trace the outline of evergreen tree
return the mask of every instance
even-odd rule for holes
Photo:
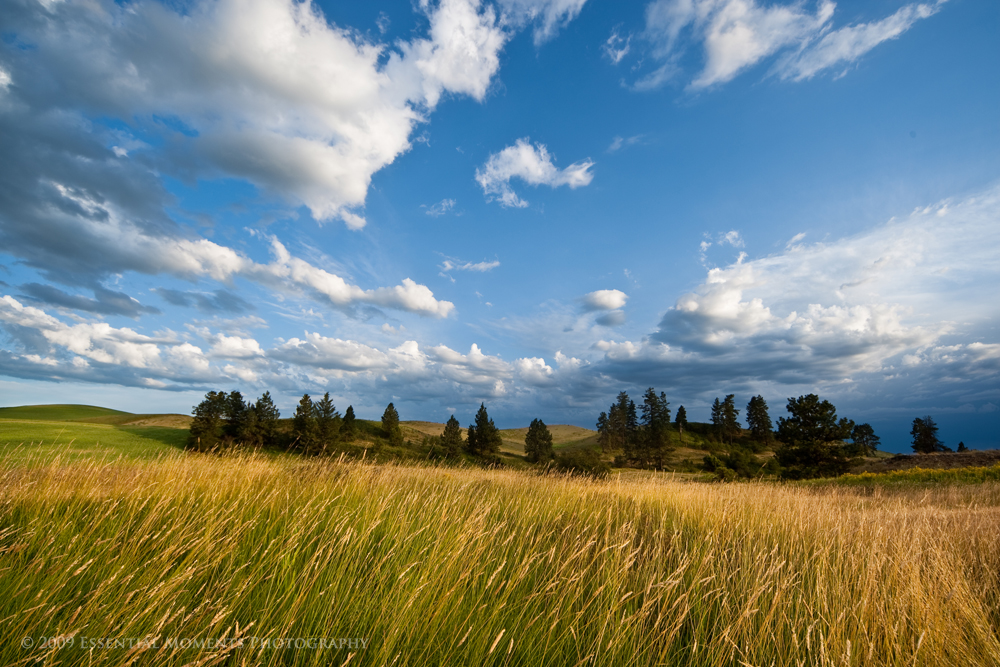
[[[599,416],[596,424],[596,428],[598,433],[598,442],[601,446],[602,452],[607,452],[611,450],[611,435],[608,414],[602,411]]]
[[[321,400],[314,403],[314,410],[317,428],[317,438],[322,450],[326,451],[328,447],[334,444],[338,440],[342,419],[327,391]]]
[[[853,422],[845,418],[837,419],[836,408],[827,400],[820,401],[818,395],[810,394],[788,399],[787,408],[790,417],[778,419],[777,439],[783,444],[776,453],[778,461],[783,468],[783,476],[796,479],[839,475],[846,471],[849,464],[843,441],[850,436],[855,426]]]
[[[722,404],[718,397],[716,397],[711,409],[711,421],[713,425],[713,430],[717,440],[721,440],[721,434],[723,430],[723,411]]]
[[[552,434],[542,420],[537,418],[532,420],[525,438],[525,453],[529,461],[534,463],[548,461],[554,457],[552,442]]]
[[[873,456],[877,450],[880,443],[880,439],[875,433],[870,424],[865,423],[856,425],[853,429],[851,435],[853,445],[849,449],[850,454],[856,456]]]
[[[440,443],[446,457],[453,458],[458,456],[462,445],[461,426],[453,414],[446,423],[444,431],[440,437]]]
[[[758,395],[751,398],[746,407],[746,416],[748,427],[755,441],[760,443],[767,444],[772,439],[772,422],[769,416],[768,407],[765,400],[762,396]]]
[[[965,452],[969,451],[967,447],[964,443],[964,441],[960,441],[958,444],[957,449],[958,452]]]
[[[479,451],[478,446],[476,428],[474,424],[470,424],[466,430],[466,435],[465,448],[468,453],[477,456]]]
[[[741,428],[738,419],[739,410],[735,408],[735,394],[729,394],[725,398],[721,406],[721,425],[723,435],[728,438],[730,446],[735,436],[739,435]]]
[[[247,408],[237,440],[246,446],[254,448],[260,447],[262,443],[260,423],[255,403],[250,403]]]
[[[280,412],[274,403],[268,390],[258,399],[254,406],[257,422],[257,428],[259,432],[259,439],[262,445],[267,446],[274,446],[278,444],[278,432],[277,428],[280,417]]]
[[[686,411],[683,405],[678,407],[675,419],[675,423],[678,429],[681,441],[683,441],[683,433],[688,423],[686,416]]]
[[[313,453],[317,447],[319,434],[312,400],[308,394],[304,394],[297,406],[293,419],[293,425],[292,436],[294,440],[294,447],[306,453]]]
[[[923,418],[914,418],[911,431],[913,451],[919,453],[931,453],[948,451],[941,440],[937,437],[938,427],[932,416],[928,415]]]
[[[391,444],[398,446],[402,444],[403,440],[402,430],[399,424],[399,415],[392,402],[390,402],[384,412],[381,419],[383,432]]]
[[[241,392],[234,390],[227,395],[226,399],[224,415],[225,423],[223,430],[225,437],[232,441],[241,442],[245,433],[245,425],[247,418],[249,407],[243,399]]]
[[[641,466],[652,464],[658,469],[662,468],[665,455],[670,448],[669,441],[669,434],[670,414],[669,405],[663,392],[657,395],[653,387],[649,387],[645,393],[641,411],[642,432],[640,438],[640,446],[636,448],[636,461]]]
[[[495,456],[499,451],[502,441],[500,433],[493,421],[489,416],[484,404],[482,404],[475,417],[475,424],[469,426],[468,435],[470,452],[482,456]]]
[[[343,439],[348,442],[352,441],[356,435],[357,427],[355,414],[352,406],[349,405],[344,414],[343,421],[341,428],[341,435]]]
[[[193,408],[193,418],[190,428],[189,447],[201,451],[209,451],[218,446],[223,436],[224,421],[223,420],[227,405],[227,396],[225,392],[210,391],[206,394],[205,399]]]

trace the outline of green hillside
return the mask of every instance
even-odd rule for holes
[[[48,421],[91,421],[95,419],[127,419],[134,416],[130,413],[96,406],[65,404],[55,404],[51,405],[34,405],[0,408],[0,419]]]

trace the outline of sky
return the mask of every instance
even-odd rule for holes
[[[329,393],[338,407],[375,420],[392,400],[403,419],[469,422],[482,401],[500,427],[523,426],[534,418],[589,427],[623,389],[637,399],[650,385],[703,422],[715,397],[764,395],[776,420],[789,397],[814,392],[836,404],[840,416],[872,424],[887,450],[905,451],[913,417],[933,415],[945,444],[996,448],[1000,399],[1000,10],[990,0],[794,2],[743,0],[420,0],[378,3],[272,0],[6,0],[0,17],[0,404],[87,403],[138,412],[188,412],[207,390],[239,390],[252,399],[269,390],[287,415],[303,393]]]

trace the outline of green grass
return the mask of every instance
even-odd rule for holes
[[[180,453],[186,442],[188,434],[187,430],[152,426],[121,426],[67,422],[16,420],[0,418],[0,445],[4,450],[22,458],[42,456],[76,459],[94,457],[104,458],[122,456],[129,458],[147,459]]]
[[[94,419],[117,419],[126,420],[134,416],[130,413],[96,406],[63,404],[56,404],[52,405],[36,405],[0,408],[0,419],[9,420],[52,421],[86,421]]]
[[[971,467],[948,469],[933,469],[913,468],[876,473],[847,474],[831,479],[809,480],[803,484],[862,487],[867,486],[910,486],[982,484],[988,482],[1000,482],[1000,464],[989,467]]]

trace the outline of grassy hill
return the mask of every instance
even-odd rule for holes
[[[181,453],[187,439],[190,417],[176,414],[136,414],[94,406],[65,404],[0,408],[0,446],[11,456],[44,460],[59,456],[70,459],[123,456],[127,458],[150,458]]]

